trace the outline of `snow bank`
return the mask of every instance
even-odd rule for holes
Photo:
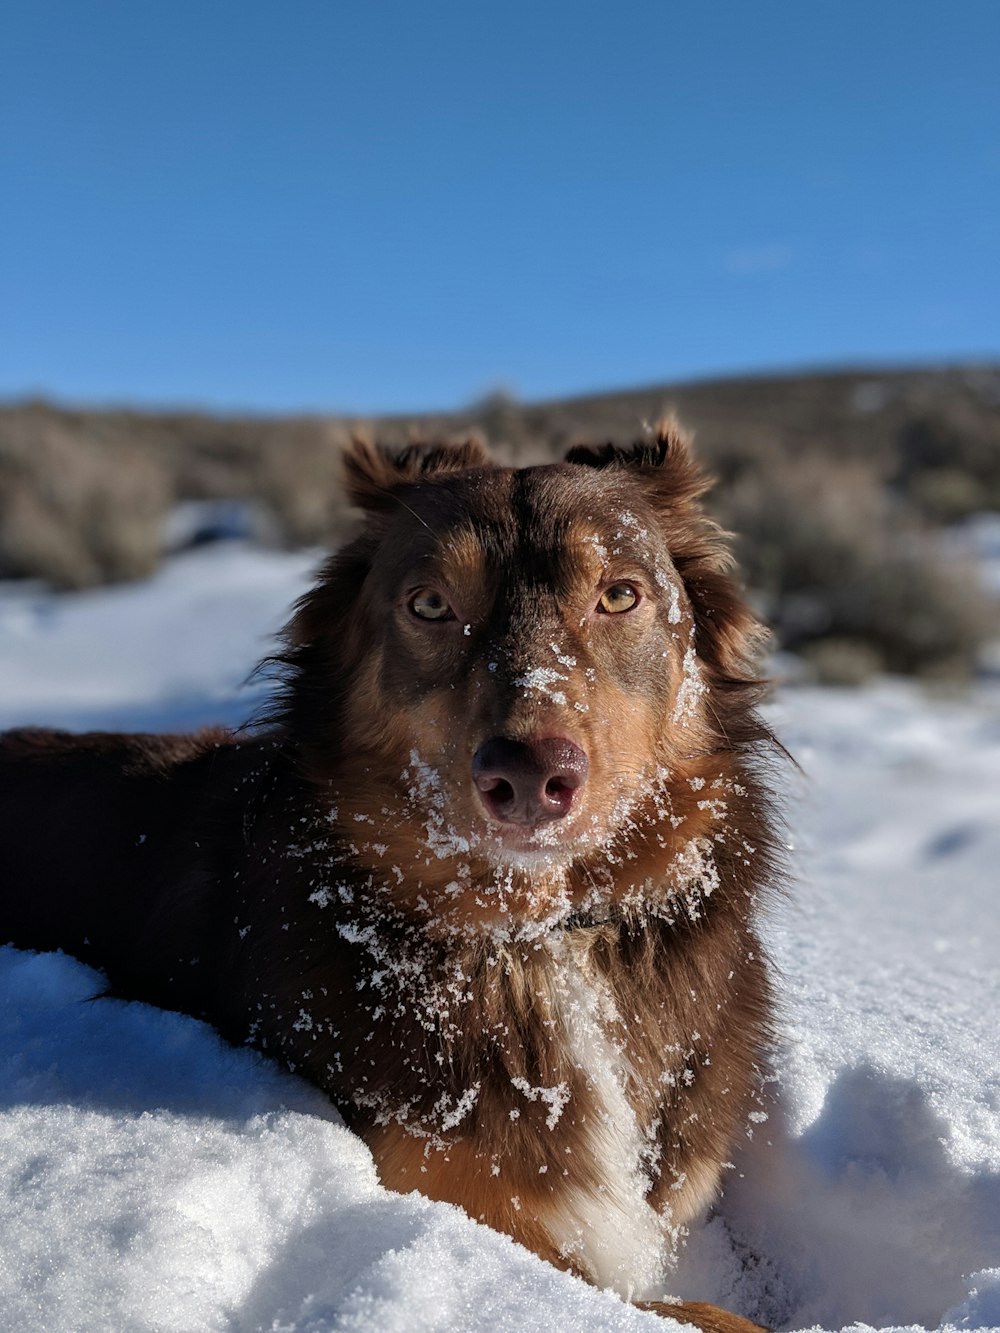
[[[203,1023],[136,1004],[89,999],[101,986],[98,974],[61,955],[34,955],[0,949],[0,1225],[3,1231],[0,1297],[3,1327],[21,1330],[288,1330],[539,1329],[639,1329],[655,1322],[552,1268],[450,1206],[389,1194],[378,1185],[370,1155],[321,1095],[253,1053],[228,1047]]]
[[[670,1290],[689,1299],[712,1299],[781,1327],[1000,1328],[1000,913],[1000,704],[995,696],[964,704],[929,703],[904,685],[858,692],[788,691],[775,709],[778,727],[805,769],[792,814],[801,882],[768,925],[769,946],[783,977],[784,1010],[773,1114],[738,1154],[719,1213],[689,1237]],[[448,1330],[600,1330],[668,1327],[549,1267],[452,1208],[380,1189],[368,1154],[319,1094],[248,1051],[233,1050],[197,1021],[117,1001],[88,1002],[100,979],[73,959],[0,950],[0,1321],[24,1330]],[[225,547],[178,557],[149,585],[63,598],[0,588],[0,723],[45,722],[75,726],[185,726],[244,717],[253,701],[235,693],[315,561]]]
[[[237,725],[245,720],[259,691],[240,689],[248,674],[273,645],[273,636],[286,620],[292,601],[304,590],[321,557],[321,552],[269,553],[233,542],[200,548],[167,561],[149,582],[56,596],[32,584],[0,583],[0,728],[27,722],[81,729],[183,730],[214,721]]]
[[[771,926],[768,940],[784,980],[783,1046],[778,1058],[778,1109],[766,1133],[758,1134],[717,1218],[688,1247],[701,1290],[705,1290],[705,1255],[720,1280],[713,1294],[779,1326],[998,1324],[996,1265],[1000,1262],[1000,1073],[997,870],[1000,861],[1000,717],[995,696],[978,707],[928,703],[912,688],[894,683],[859,693],[813,690],[789,692],[775,709],[775,723],[805,769],[793,815],[802,880]]]

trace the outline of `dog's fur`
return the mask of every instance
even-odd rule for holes
[[[394,456],[359,442],[345,456],[350,493],[367,520],[298,605],[280,657],[285,684],[266,730],[242,736],[219,731],[184,737],[12,731],[0,747],[0,938],[36,949],[62,948],[105,970],[112,993],[204,1017],[232,1041],[251,1043],[323,1087],[371,1149],[386,1186],[453,1202],[552,1261],[633,1298],[658,1280],[671,1235],[708,1206],[753,1106],[768,1038],[770,985],[752,917],[774,874],[772,820],[762,768],[773,739],[753,711],[760,691],[751,666],[760,631],[731,581],[725,537],[699,508],[705,484],[678,429],[670,425],[632,449],[575,447],[564,463],[518,470],[496,466],[479,446],[409,448]],[[661,1312],[720,1331],[752,1327],[712,1306],[664,1305]]]

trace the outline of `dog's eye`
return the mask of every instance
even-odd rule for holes
[[[617,583],[605,590],[599,601],[599,609],[606,613],[617,613],[629,611],[636,605],[639,599],[636,589],[628,583]]]
[[[424,620],[441,621],[455,618],[451,607],[441,594],[433,589],[425,588],[419,590],[410,598],[409,605],[410,609],[415,616]]]

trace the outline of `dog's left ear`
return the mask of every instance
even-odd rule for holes
[[[353,504],[369,512],[381,512],[393,508],[395,493],[403,487],[446,474],[494,464],[481,440],[473,437],[461,444],[412,444],[396,450],[374,444],[357,436],[344,451],[343,462],[347,493]]]
[[[567,462],[594,468],[635,471],[641,474],[653,497],[668,507],[693,506],[711,486],[711,479],[706,476],[694,458],[689,436],[671,416],[658,422],[654,437],[626,446],[609,444],[601,446],[579,445],[572,447],[565,456]]]

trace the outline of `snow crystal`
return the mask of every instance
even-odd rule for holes
[[[528,671],[513,680],[512,684],[517,688],[538,693],[549,698],[558,705],[564,705],[568,702],[564,691],[551,688],[555,683],[567,681],[570,677],[550,667],[539,666]]]
[[[510,1083],[530,1101],[541,1101],[550,1108],[546,1121],[548,1129],[553,1130],[558,1122],[570,1098],[568,1084],[561,1083],[553,1087],[533,1087],[525,1078],[513,1077]]]
[[[671,720],[682,725],[689,723],[696,714],[699,699],[704,695],[706,687],[702,678],[695,650],[694,643],[689,643],[683,659],[682,678],[678,691]]]

